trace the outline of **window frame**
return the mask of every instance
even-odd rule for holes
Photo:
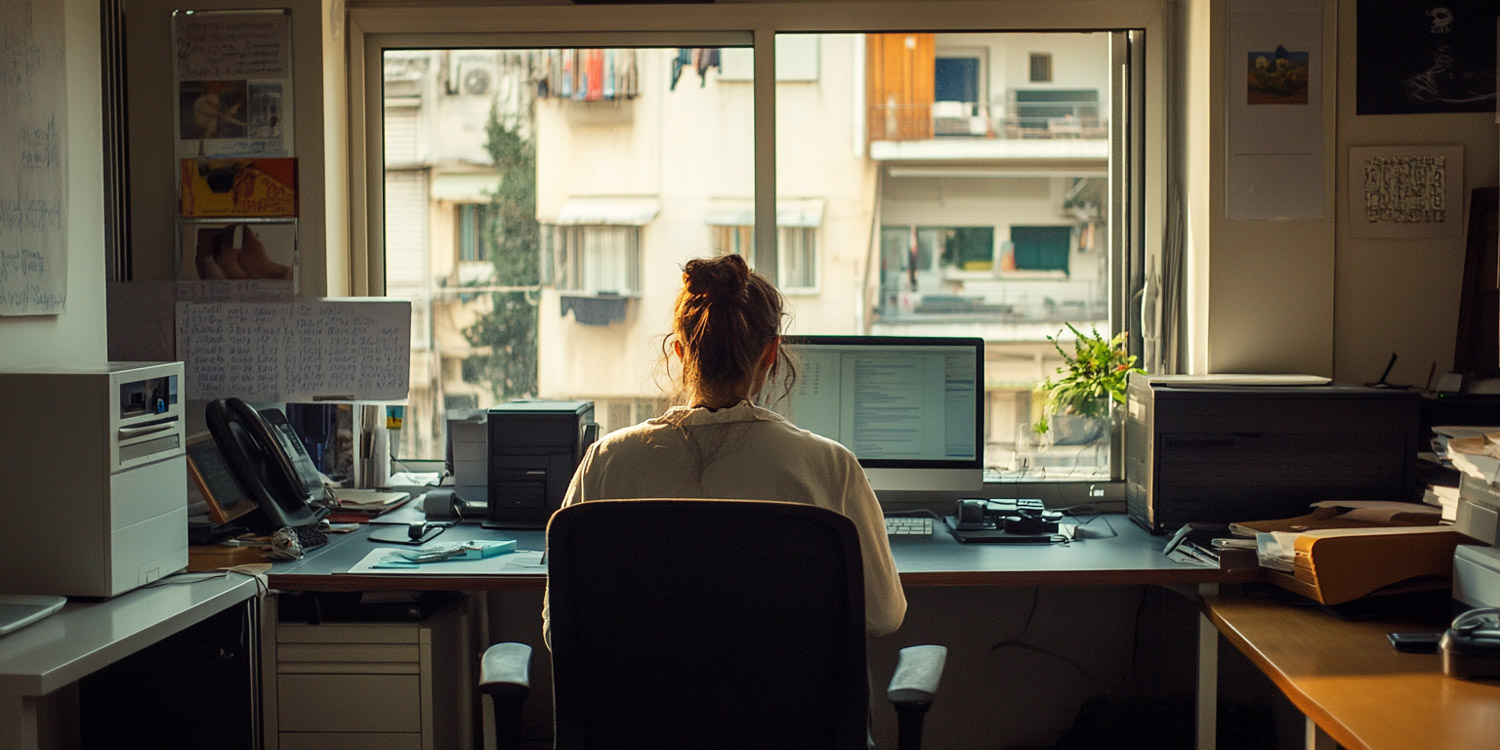
[[[460,263],[489,263],[492,249],[486,239],[486,226],[490,219],[488,215],[490,211],[489,204],[466,202],[455,203],[455,260]]]
[[[853,18],[844,3],[816,1],[792,4],[750,1],[717,5],[614,7],[516,4],[505,9],[443,6],[443,13],[432,12],[441,2],[409,0],[405,3],[348,9],[349,180],[346,195],[350,214],[350,284],[353,295],[384,294],[382,106],[381,53],[387,47],[456,48],[482,46],[555,47],[684,46],[731,46],[749,44],[754,50],[755,267],[770,277],[778,277],[776,202],[776,40],[779,33],[818,33],[1095,31],[1113,33],[1112,64],[1118,71],[1128,64],[1129,76],[1115,76],[1111,170],[1111,236],[1110,329],[1131,331],[1131,348],[1140,353],[1140,301],[1130,292],[1144,287],[1144,268],[1165,237],[1171,49],[1167,31],[1172,21],[1155,0],[1118,0],[1104,4],[1082,0],[1038,4],[1027,0],[999,0],[983,3],[943,0],[910,0],[869,3]],[[1080,500],[1123,499],[1123,451],[1114,444],[1112,482],[989,482],[985,486],[1009,495]],[[1127,124],[1127,111],[1139,118]]]
[[[556,243],[551,249],[559,259],[555,284],[558,289],[573,294],[603,294],[634,296],[641,291],[640,264],[641,240],[641,227],[633,225],[610,225],[596,224],[562,225],[548,224],[549,230],[544,234]],[[614,289],[599,283],[601,255],[618,252],[625,257],[618,260],[623,264],[614,280],[619,282]]]

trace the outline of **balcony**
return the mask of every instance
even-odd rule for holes
[[[1103,171],[1109,155],[1109,123],[1101,118],[1097,91],[1090,89],[1011,89],[1003,100],[990,103],[946,101],[927,103],[902,103],[892,100],[871,105],[868,127],[871,157],[878,161],[921,161],[1036,162],[1067,169],[1069,161],[1089,171]]]

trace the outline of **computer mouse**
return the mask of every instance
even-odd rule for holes
[[[426,522],[420,521],[409,522],[408,531],[408,535],[411,540],[419,540],[423,537],[427,530],[427,526]]]

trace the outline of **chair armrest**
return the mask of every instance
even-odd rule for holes
[[[897,667],[888,687],[887,696],[893,704],[922,704],[931,703],[936,692],[946,662],[947,648],[940,645],[919,645],[902,648],[899,653]]]
[[[523,698],[530,693],[529,667],[533,649],[526,644],[505,642],[494,644],[487,649],[482,656],[478,689],[483,693],[498,697],[503,695]]]

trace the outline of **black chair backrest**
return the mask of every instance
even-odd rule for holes
[[[583,503],[557,511],[548,527],[549,597],[557,748],[866,748],[870,697],[866,665],[862,566],[854,524],[841,514],[806,504],[731,500],[608,500]]]

